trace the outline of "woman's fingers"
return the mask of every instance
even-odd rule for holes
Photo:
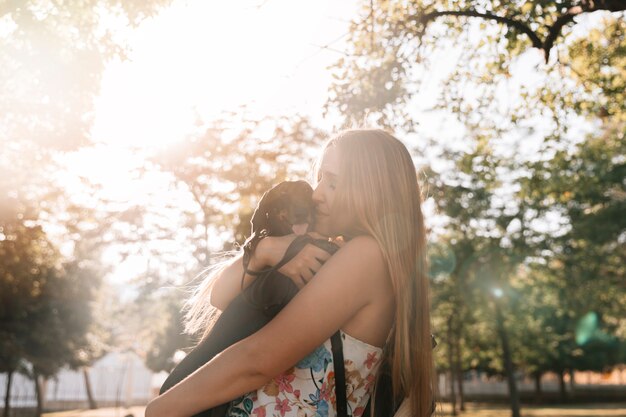
[[[308,270],[311,274],[311,276],[315,275],[319,270],[321,267],[323,263],[323,262],[318,261],[320,260],[313,258],[315,259],[310,260],[307,266]]]
[[[299,276],[300,278],[300,283],[296,283],[296,285],[300,288],[301,288],[309,282],[313,277],[315,273],[310,271],[302,271]]]
[[[307,281],[320,269],[325,259],[319,259],[316,257],[324,257],[324,254],[314,253],[315,254],[307,253],[303,253],[305,249],[298,254],[292,260],[283,266],[279,271],[287,275],[291,275],[299,277],[304,276]]]
[[[316,272],[320,269],[322,265],[330,256],[327,252],[311,244],[307,244],[292,260],[279,269],[280,272],[292,279],[293,282],[300,288],[313,278]]]
[[[300,289],[309,282],[321,267],[332,255],[326,251],[313,244],[307,244],[292,260],[279,269],[279,271],[290,278]],[[294,235],[288,235],[288,236],[272,239],[272,245],[265,250],[265,257],[270,265],[278,263],[284,254],[286,249],[296,236]],[[341,248],[345,243],[343,237],[339,236],[333,239],[324,236],[316,232],[311,232],[307,234],[315,239],[320,239],[327,240],[334,243]],[[262,240],[259,245],[264,242]]]
[[[301,275],[300,278],[300,283],[296,283],[297,287],[301,289],[304,285],[306,285],[308,281]]]

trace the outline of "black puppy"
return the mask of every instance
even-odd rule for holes
[[[312,199],[312,189],[309,184],[303,181],[285,181],[275,186],[263,195],[251,219],[252,233],[244,245],[244,269],[247,269],[247,261],[261,239],[266,236],[280,236],[293,233],[300,234],[289,247],[285,256],[277,265],[261,273],[248,272],[258,277],[235,298],[234,298],[215,323],[208,336],[199,343],[173,370],[161,387],[160,395],[195,371],[225,349],[259,330],[273,318],[298,292],[297,286],[287,277],[277,271],[283,265],[296,255],[307,243],[312,243],[332,254],[338,250],[337,246],[325,240],[316,240],[305,234],[307,227],[311,229],[315,208]],[[228,409],[229,402],[195,415],[206,417],[223,417]]]

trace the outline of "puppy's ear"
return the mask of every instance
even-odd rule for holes
[[[267,213],[272,199],[270,195],[273,189],[273,188],[264,193],[259,202],[254,212],[250,222],[251,224],[251,230],[252,234],[257,233],[264,229],[268,229],[268,217]]]
[[[303,180],[299,180],[294,182],[298,188],[296,189],[303,191],[303,192],[312,194],[313,193],[313,189],[311,185],[307,182]]]
[[[262,227],[259,227],[260,224],[262,220],[261,219],[261,212],[258,207],[257,207],[254,212],[252,217],[250,221],[251,229],[252,234],[259,231]]]

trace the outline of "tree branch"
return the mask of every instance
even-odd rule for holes
[[[569,8],[560,16],[556,20],[548,29],[548,34],[543,42],[536,33],[524,23],[509,17],[503,17],[487,12],[480,12],[473,10],[443,11],[436,11],[424,14],[417,20],[425,27],[430,22],[441,16],[455,16],[476,17],[488,20],[492,20],[504,24],[525,34],[530,38],[533,47],[543,50],[546,63],[548,62],[551,49],[561,33],[563,27],[574,20],[574,17],[584,13],[589,13],[601,10],[615,12],[622,11],[626,11],[626,1],[622,0],[580,0],[579,4]]]
[[[547,35],[543,44],[542,48],[544,52],[545,62],[548,63],[549,59],[550,52],[556,40],[560,34],[563,27],[570,22],[572,22],[575,16],[579,15],[583,11],[578,7],[573,7],[568,9],[566,13],[558,17],[552,26],[549,27],[548,35]]]
[[[580,6],[583,12],[591,12],[601,10],[609,11],[613,12],[624,11],[626,10],[626,2],[622,0],[581,0],[579,8]]]
[[[464,10],[460,11],[438,11],[432,12],[422,15],[419,21],[425,26],[431,21],[441,16],[456,16],[477,17],[488,20],[493,20],[515,28],[528,36],[532,43],[533,47],[541,49],[543,44],[535,32],[523,23],[519,21],[509,18],[496,15],[489,13],[478,12],[473,10]]]
[[[626,10],[626,1],[620,0],[581,0],[580,4],[569,8],[563,15],[559,16],[553,25],[549,27],[549,32],[543,43],[542,49],[544,50],[546,64],[548,61],[550,52],[557,38],[560,36],[563,26],[573,21],[575,16],[585,13],[589,13],[602,10],[614,12]]]

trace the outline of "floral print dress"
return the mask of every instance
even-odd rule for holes
[[[276,377],[262,388],[247,394],[233,401],[227,413],[228,417],[336,417],[336,405],[334,369],[330,338],[288,371]],[[341,331],[343,346],[348,416],[361,417],[371,394],[382,355],[382,349],[368,344]]]

